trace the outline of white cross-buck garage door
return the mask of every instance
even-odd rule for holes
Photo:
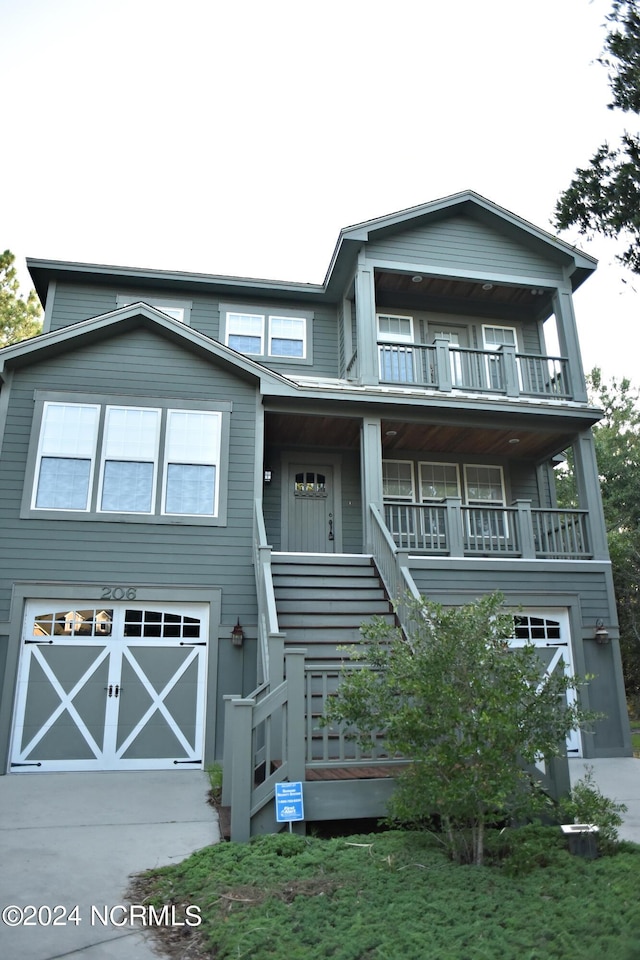
[[[10,769],[14,772],[90,770],[196,768],[202,766],[206,685],[206,662],[208,631],[208,606],[200,604],[129,605],[111,602],[106,606],[45,601],[27,603],[24,625],[15,710]]]
[[[547,609],[537,609],[524,611],[515,617],[516,627],[516,637],[510,642],[513,647],[522,646],[526,643],[535,645],[541,664],[541,684],[546,676],[550,676],[557,670],[569,676],[574,676],[574,668],[570,635],[568,610],[553,608]],[[572,757],[582,757],[582,744],[579,730],[573,730],[567,738],[567,756]],[[567,702],[573,704],[576,700],[576,690],[570,689],[567,693]]]

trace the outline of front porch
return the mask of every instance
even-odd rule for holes
[[[275,784],[284,781],[304,783],[305,820],[312,821],[384,817],[398,772],[408,761],[386,753],[381,735],[370,749],[362,749],[345,727],[323,723],[327,702],[336,690],[348,655],[344,648],[360,641],[359,626],[372,615],[380,616],[408,631],[411,618],[403,598],[421,596],[412,574],[408,551],[397,546],[377,507],[370,507],[373,542],[372,556],[274,553],[267,542],[260,507],[256,502],[255,565],[259,604],[258,640],[260,685],[247,697],[225,696],[225,722],[223,804],[230,808],[230,839],[243,842],[256,834],[278,831],[274,806]],[[550,794],[557,797],[569,785],[566,758],[542,765],[537,771]],[[298,584],[298,600],[287,600],[292,585]],[[430,559],[414,557],[413,562],[420,567]]]

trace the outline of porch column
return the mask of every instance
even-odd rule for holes
[[[449,497],[445,499],[446,512],[448,527],[448,538],[449,556],[454,557],[464,557],[464,540],[462,506],[462,500],[458,497]]]
[[[514,501],[514,505],[517,509],[517,516],[520,552],[523,558],[535,558],[536,555],[532,516],[531,500],[518,499]]]
[[[363,515],[363,548],[365,553],[373,553],[373,546],[370,509],[369,504],[375,504],[383,515],[382,451],[381,428],[381,417],[368,417],[362,419],[360,448],[361,458],[361,480]]]
[[[375,316],[375,302],[374,271],[372,266],[368,263],[362,250],[358,259],[358,267],[355,279],[356,305],[356,324],[359,379],[362,384],[377,384],[379,380],[377,337],[377,328]]]
[[[587,394],[578,336],[570,282],[558,286],[553,299],[554,310],[561,353],[568,359],[572,396],[575,401],[587,402]]]
[[[594,559],[608,560],[608,546],[605,522],[600,491],[600,483],[593,438],[590,430],[580,434],[573,446],[576,484],[580,509],[588,509],[588,523],[591,540],[590,544]]]

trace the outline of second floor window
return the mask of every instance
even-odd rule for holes
[[[295,361],[310,362],[310,315],[301,313],[300,315],[287,311],[269,313],[256,311],[226,310],[222,306],[221,337],[228,346],[239,352],[251,357],[269,359],[276,361]]]

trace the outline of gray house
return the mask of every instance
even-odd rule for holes
[[[18,773],[75,770],[194,768],[222,760],[236,837],[273,828],[273,791],[278,779],[305,780],[308,818],[377,814],[389,788],[393,758],[360,754],[339,730],[319,726],[324,700],[334,690],[344,644],[357,642],[360,622],[376,613],[404,622],[404,606],[390,603],[408,592],[454,605],[499,587],[518,614],[516,643],[535,641],[548,668],[596,674],[583,696],[587,706],[607,715],[592,730],[576,733],[566,747],[573,757],[622,756],[630,752],[613,591],[591,430],[600,415],[587,401],[571,294],[596,268],[592,258],[470,191],[342,230],[324,284],[317,285],[40,260],[27,264],[46,313],[43,335],[0,351],[0,771]],[[553,472],[570,447],[576,463],[579,509],[558,509]]]

